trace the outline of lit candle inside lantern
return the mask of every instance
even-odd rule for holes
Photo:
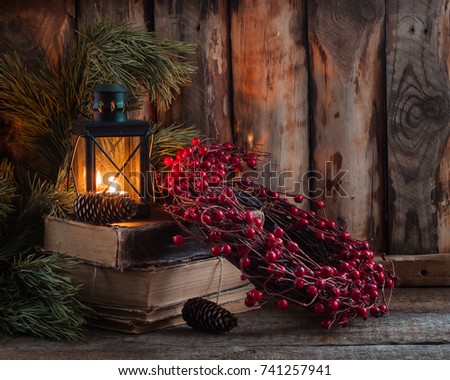
[[[109,183],[109,187],[107,192],[112,194],[116,193],[117,189],[116,187],[116,183],[114,182],[115,178],[114,176],[110,176],[108,179]],[[119,192],[122,193],[124,192]]]
[[[106,186],[105,184],[102,180],[103,176],[101,175],[100,171],[97,171],[96,178],[96,183],[97,193],[103,193],[103,194],[111,196],[116,195],[125,195],[128,193],[124,191],[118,191],[117,188],[118,184],[119,183],[115,182],[116,177],[111,175],[108,179],[108,183]]]
[[[102,184],[102,177],[100,171],[97,171],[96,178],[96,186],[97,190],[99,189]]]

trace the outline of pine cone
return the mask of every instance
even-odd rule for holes
[[[206,300],[198,297],[187,300],[182,310],[182,315],[188,326],[200,330],[215,333],[222,333],[227,332],[237,326],[237,320],[236,316],[212,301]]]
[[[101,225],[118,222],[129,219],[135,215],[137,211],[137,205],[133,200],[120,194],[113,194],[115,195],[100,193],[88,192],[77,197],[74,203],[74,209],[77,219],[83,222]]]

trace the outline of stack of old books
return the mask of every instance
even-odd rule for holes
[[[109,226],[97,226],[74,221],[55,218],[47,218],[45,225],[44,249],[72,256],[80,263],[70,270],[71,274],[82,281],[83,286],[79,296],[82,301],[90,306],[97,314],[91,323],[96,326],[124,332],[139,333],[183,323],[180,312],[186,300],[193,297],[202,297],[217,302],[231,312],[236,313],[246,310],[243,300],[251,287],[248,282],[241,280],[239,270],[225,260],[211,256],[207,247],[201,245],[196,241],[188,241],[181,247],[173,245],[172,238],[174,234],[179,233],[178,226],[160,211],[154,210],[151,220],[120,223]]]

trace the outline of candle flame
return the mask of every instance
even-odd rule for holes
[[[102,181],[102,177],[100,171],[97,171],[96,178],[96,186],[99,187],[101,185]]]

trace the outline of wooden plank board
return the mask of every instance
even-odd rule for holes
[[[155,31],[159,36],[176,40],[183,40],[195,44],[197,49],[195,56],[189,58],[197,66],[198,70],[192,78],[193,82],[190,87],[184,87],[178,97],[173,103],[169,111],[158,110],[158,121],[165,121],[166,125],[176,122],[188,125],[195,125],[209,137],[213,138],[220,142],[229,141],[232,137],[230,115],[230,97],[229,93],[230,65],[228,22],[228,9],[226,0],[213,1],[209,0],[177,0],[173,1],[163,0],[154,1]]]
[[[31,60],[44,57],[54,64],[58,64],[58,58],[62,48],[66,42],[70,42],[73,37],[74,30],[75,10],[75,0],[38,0],[34,1],[22,0],[4,1],[0,2],[0,54],[9,51],[15,50],[26,60]]]
[[[449,166],[450,152],[448,141],[450,134],[450,115],[449,56],[449,11],[448,2],[437,0],[416,0],[408,2],[396,0],[387,1],[386,46],[387,57],[388,153],[389,214],[390,252],[398,254],[417,254],[450,251],[450,231],[448,227]]]
[[[77,4],[77,23],[79,26],[83,19],[89,20],[89,22],[93,22],[99,16],[104,18],[114,23],[127,21],[137,26],[145,26],[147,21],[145,13],[145,0],[139,0],[75,0]]]
[[[400,286],[417,286],[421,287],[428,286],[450,286],[450,253],[442,254],[410,255],[395,255],[389,256],[395,269],[396,274],[400,279]]]
[[[313,167],[317,179],[316,188],[312,194],[324,199],[327,207],[327,216],[335,220],[356,238],[370,241],[377,250],[384,250],[384,193],[382,147],[384,132],[384,85],[383,33],[384,7],[384,0],[357,1],[342,1],[315,0],[308,3],[308,33],[310,52],[311,103],[313,120],[312,131]]]
[[[85,342],[64,342],[26,337],[16,337],[0,336],[0,359],[153,359],[201,359],[296,359],[305,356],[309,359],[447,359],[450,352],[450,288],[406,288],[396,290],[391,303],[391,315],[380,319],[356,320],[346,329],[323,330],[319,325],[317,316],[302,309],[293,307],[282,312],[269,305],[257,310],[238,315],[238,327],[220,338],[213,334],[208,334],[193,330],[186,326],[180,326],[136,336],[132,336],[92,329],[88,329]]]
[[[264,185],[277,189],[292,192],[307,192],[304,181],[309,170],[307,78],[306,19],[306,1],[275,2],[270,0],[258,1],[232,1],[231,16],[232,62],[233,84],[233,103],[235,138],[237,142],[271,153],[271,164],[261,168]]]

